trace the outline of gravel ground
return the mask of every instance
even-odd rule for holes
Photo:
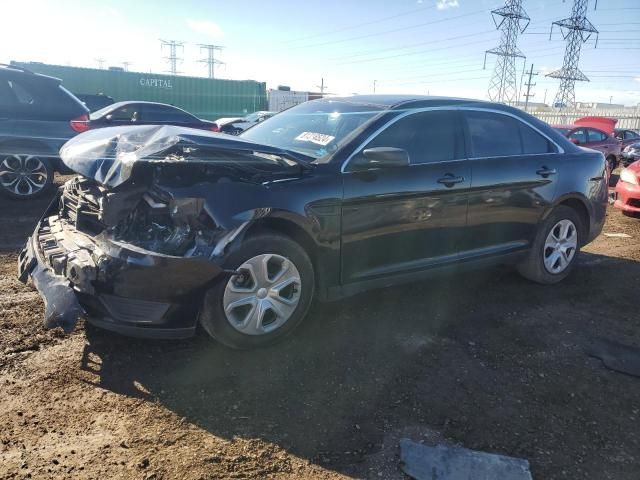
[[[631,238],[600,237],[586,248],[574,273],[563,284],[548,288],[528,283],[508,268],[497,268],[368,293],[341,302],[315,306],[310,316],[293,337],[278,346],[254,352],[229,351],[202,336],[186,342],[136,341],[80,325],[71,336],[41,329],[43,305],[35,290],[15,280],[17,250],[45,207],[47,199],[21,203],[0,199],[0,478],[191,479],[244,478],[404,478],[398,468],[398,441],[402,436],[429,443],[441,442],[529,459],[535,479],[640,479],[640,379],[605,369],[601,362],[583,354],[591,339],[603,337],[639,347],[640,221],[610,210],[605,233],[627,233]]]

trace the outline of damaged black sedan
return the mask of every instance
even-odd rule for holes
[[[507,106],[457,99],[376,96],[318,100],[302,104],[261,123],[238,137],[167,126],[116,127],[87,132],[68,142],[60,152],[65,165],[80,175],[67,182],[45,213],[19,257],[19,278],[25,282],[30,277],[45,300],[45,326],[72,330],[81,316],[97,326],[124,334],[155,338],[183,338],[193,335],[198,325],[224,344],[242,349],[266,345],[292,331],[305,316],[313,299],[332,300],[373,288],[418,280],[431,272],[496,263],[514,263],[525,277],[541,283],[552,284],[569,275],[581,246],[595,238],[602,229],[607,198],[604,158],[599,153],[578,148],[539,120]]]

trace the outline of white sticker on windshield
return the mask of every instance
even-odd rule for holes
[[[320,145],[325,146],[331,142],[335,137],[328,135],[319,133],[309,132],[303,132],[294,139],[294,140],[311,142]]]

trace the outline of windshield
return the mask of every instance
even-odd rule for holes
[[[570,130],[571,129],[567,128],[554,127],[554,129],[564,136],[567,136]]]
[[[345,137],[380,113],[380,107],[340,101],[323,100],[305,103],[285,111],[259,124],[242,134],[242,138],[283,149],[295,151],[316,159],[334,152]]]

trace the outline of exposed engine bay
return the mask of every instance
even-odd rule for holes
[[[65,184],[61,198],[59,211],[61,219],[71,223],[80,232],[92,235],[104,234],[112,240],[129,244],[156,253],[175,256],[203,256],[211,253],[217,237],[221,236],[214,221],[204,208],[204,200],[200,198],[176,198],[158,188],[135,188],[117,193],[111,193],[91,179],[76,177]]]

